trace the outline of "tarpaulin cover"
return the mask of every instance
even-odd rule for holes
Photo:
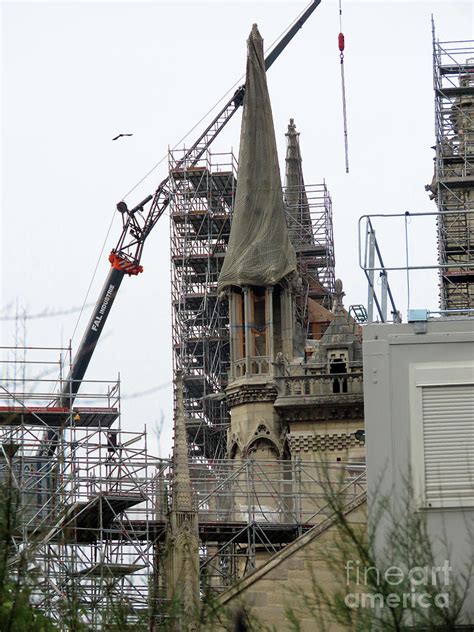
[[[250,285],[257,286],[275,285],[286,275],[296,269],[296,256],[290,241],[286,223],[273,120],[265,72],[262,38],[255,24],[248,40],[248,51],[245,92],[240,142],[238,174],[233,218],[227,252],[219,278],[219,291],[231,285],[242,286]]]

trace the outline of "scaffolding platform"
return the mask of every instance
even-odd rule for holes
[[[474,188],[474,173],[469,175],[462,175],[451,177],[440,178],[439,182],[442,187],[450,188],[454,187],[458,189],[470,189]]]
[[[77,540],[83,542],[96,540],[98,534],[101,529],[110,530],[117,515],[143,502],[145,499],[144,495],[138,494],[115,493],[111,492],[105,492],[87,501],[81,501],[76,503],[70,507],[60,526],[61,529],[74,529],[76,532],[74,536]]]
[[[199,165],[185,168],[172,168],[169,175],[176,181],[180,180],[189,184],[193,189],[196,196],[205,198],[211,201],[211,208],[218,207],[222,201],[228,206],[232,206],[236,185],[236,175],[232,170],[226,171],[221,170],[213,171],[207,166]]]
[[[290,543],[299,536],[312,528],[314,524],[277,524],[269,522],[263,522],[250,524],[246,521],[229,521],[225,522],[198,522],[199,538],[202,544],[210,545],[215,544],[222,544],[232,541],[233,543],[244,544],[249,541],[248,529],[257,530],[269,543],[282,545]],[[164,542],[166,538],[166,521],[137,521],[131,520],[130,525],[137,537],[151,537],[158,542]]]
[[[115,577],[121,577],[133,574],[145,568],[145,565],[141,564],[122,564],[102,563],[98,563],[71,574],[74,577],[106,577],[107,575]]]
[[[465,163],[470,164],[474,164],[474,153],[467,151],[462,154],[450,153],[446,150],[443,157],[445,165],[456,164],[461,164],[461,165]]]
[[[199,536],[202,542],[209,544],[215,543],[222,544],[230,541],[241,544],[245,544],[249,540],[248,533],[248,529],[254,529],[261,534],[263,541],[281,545],[290,543],[303,533],[313,528],[312,524],[299,525],[291,524],[277,524],[269,522],[261,522],[250,525],[246,522],[240,521],[241,522],[213,523],[205,523],[200,525],[199,532]]]
[[[465,73],[474,73],[474,64],[466,63],[462,63],[458,64],[441,64],[439,67],[439,71],[440,75],[459,75],[461,67],[463,75]]]
[[[436,94],[440,97],[446,97],[448,98],[464,96],[474,96],[474,86],[467,86],[463,87],[444,87],[436,89]],[[455,74],[454,72],[450,74]]]
[[[190,267],[196,275],[200,276],[209,272],[217,278],[221,265],[225,256],[225,252],[214,251],[212,252],[196,252],[188,254],[184,260],[181,254],[172,256],[172,264],[177,267],[184,266]]]
[[[0,427],[15,427],[19,426],[61,428],[73,427],[82,428],[109,428],[120,418],[120,381],[82,380],[80,390],[73,398],[68,395],[68,385],[72,389],[72,385],[65,376],[71,370],[72,356],[72,347],[49,348],[28,346],[29,347],[0,347],[0,367],[4,369],[1,376],[0,403]],[[68,406],[68,400],[74,404]],[[52,374],[54,377],[43,377]]]
[[[79,408],[75,407],[71,409],[64,407],[55,406],[47,407],[30,407],[26,408],[19,406],[0,406],[0,426],[15,426],[20,424],[35,425],[44,425],[50,427],[62,427],[68,424],[73,424],[78,427],[97,427],[108,428],[118,419],[119,411],[117,408]]]
[[[474,283],[474,270],[452,270],[442,272],[443,276],[451,282],[454,283],[458,282],[465,283]]]
[[[324,245],[308,244],[297,244],[295,247],[295,251],[298,253],[304,253],[309,256],[324,258],[327,256],[327,249]]]

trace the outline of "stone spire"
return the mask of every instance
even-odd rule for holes
[[[293,117],[290,119],[286,135],[287,139],[286,168],[285,195],[285,203],[288,211],[290,239],[294,247],[298,250],[298,246],[302,244],[310,244],[314,243],[314,238],[311,223],[311,219],[309,211],[309,206],[304,183],[301,152],[299,141],[299,134],[296,130]]]
[[[296,269],[296,256],[290,241],[286,222],[271,105],[267,86],[263,48],[263,38],[254,24],[248,42],[247,69],[240,141],[238,175],[233,218],[228,247],[219,279],[219,291],[229,286],[275,286],[284,277]]]
[[[309,284],[310,295],[323,297],[328,293],[319,280],[318,267],[318,255],[314,252],[316,244],[308,199],[303,175],[302,160],[299,138],[301,134],[296,131],[294,119],[290,118],[287,132],[286,175],[284,199],[287,212],[287,222],[291,242],[300,258],[302,268],[309,271],[306,277]],[[313,300],[309,297],[308,301]]]
[[[173,469],[172,502],[172,510],[176,512],[193,512],[192,493],[189,467],[187,435],[184,417],[184,400],[183,391],[184,387],[182,374],[179,370],[176,375],[176,406],[174,426]]]
[[[199,543],[197,511],[194,505],[189,468],[187,438],[184,415],[183,378],[180,371],[176,377],[176,405],[174,425],[174,440],[172,466],[172,495],[171,508],[169,513],[166,551],[167,555],[167,590],[169,599],[173,600],[179,613],[175,626],[175,631],[186,630],[192,631],[199,604]]]

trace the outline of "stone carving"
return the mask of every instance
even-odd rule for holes
[[[290,449],[292,453],[328,451],[342,451],[352,447],[364,447],[364,442],[356,438],[355,433],[345,433],[320,435],[308,434],[297,434],[289,433],[287,438]]]

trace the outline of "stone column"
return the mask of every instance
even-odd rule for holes
[[[266,353],[269,359],[269,367],[268,369],[269,373],[273,375],[273,366],[272,362],[274,361],[274,334],[273,311],[273,286],[271,286],[266,289],[265,306],[265,319],[267,327],[266,344]]]
[[[246,374],[248,377],[251,373],[251,362],[250,358],[254,355],[254,345],[253,336],[250,327],[252,320],[251,292],[249,287],[244,287],[244,316],[245,320],[244,325],[245,348],[246,362]]]
[[[289,289],[286,288],[281,291],[281,309],[282,331],[282,347],[283,355],[290,360],[293,356],[293,338],[294,330],[293,297]]]

